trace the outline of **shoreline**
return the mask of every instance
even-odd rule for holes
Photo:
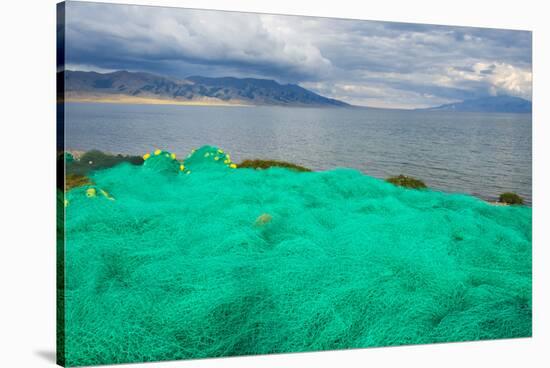
[[[500,202],[498,200],[498,196],[494,197],[483,197],[475,195],[471,193],[461,192],[451,192],[436,188],[432,188],[428,187],[427,189],[452,195],[467,195],[476,198],[489,204],[493,206],[509,206],[509,204]],[[84,150],[78,149],[68,148],[64,151],[71,154],[75,159],[80,160],[82,155],[93,150]],[[98,151],[104,154],[110,156],[120,156],[129,157],[133,156],[140,157],[142,156],[138,154],[116,153],[112,152]],[[383,178],[372,176],[360,170],[353,168],[348,169],[356,170],[360,172],[364,175],[369,176],[381,180],[386,180]],[[523,204],[524,206],[532,208],[533,204],[529,201]],[[314,172],[318,172],[319,170],[311,170]],[[322,171],[328,171],[326,170],[320,170]],[[333,169],[329,169],[329,171]]]
[[[98,103],[121,104],[148,105],[169,105],[192,106],[204,106],[243,107],[253,107],[254,105],[247,104],[239,102],[225,102],[217,99],[207,100],[209,99],[201,100],[191,100],[187,101],[183,100],[177,100],[148,97],[143,97],[120,95],[107,95],[103,96],[71,96],[58,100],[58,102],[77,103]]]

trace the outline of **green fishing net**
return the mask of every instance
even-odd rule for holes
[[[64,152],[63,155],[63,159],[66,161],[64,162],[70,163],[74,162],[74,155],[69,152]]]
[[[67,366],[291,352],[518,337],[531,336],[531,208],[520,206],[494,206],[471,196],[401,188],[350,169],[302,173],[281,168],[263,170],[235,169],[228,154],[214,147],[204,146],[182,161],[165,151],[154,151],[145,156],[143,165],[122,164],[91,173],[92,185],[74,188],[67,193],[65,251],[65,346]]]

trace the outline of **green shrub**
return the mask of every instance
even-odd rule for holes
[[[141,165],[144,161],[141,156],[129,156],[118,154],[117,155],[107,154],[98,150],[93,150],[85,153],[81,156],[79,160],[75,160],[71,162],[66,162],[65,169],[67,174],[87,175],[91,171],[101,169],[109,168],[123,162],[128,162],[135,165]]]
[[[391,178],[386,179],[386,181],[395,185],[413,189],[422,189],[427,188],[427,187],[423,181],[407,176],[403,175],[398,175],[400,176],[389,177]]]
[[[516,194],[517,193],[510,192],[506,192],[499,195],[499,202],[511,205],[520,205],[524,203],[523,198]]]
[[[295,171],[304,172],[310,172],[311,170],[302,166],[282,161],[270,160],[264,160],[257,159],[253,160],[245,160],[236,166],[239,168],[246,168],[263,169],[267,169],[271,167],[278,167],[287,168]]]
[[[65,191],[67,191],[73,188],[87,185],[91,185],[93,184],[90,179],[86,176],[77,174],[67,174],[65,178]]]

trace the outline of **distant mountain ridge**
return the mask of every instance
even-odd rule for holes
[[[344,102],[319,95],[295,84],[280,84],[273,80],[249,78],[222,77],[216,78],[196,76],[180,79],[165,77],[148,73],[138,72],[118,71],[110,73],[105,73],[74,71],[68,70],[64,72],[65,82],[65,98],[70,101],[110,101],[114,102],[143,101],[154,101],[162,103],[174,103],[221,104],[266,105],[340,107],[351,106]]]
[[[429,111],[447,111],[470,112],[497,112],[520,113],[528,113],[532,112],[532,102],[518,97],[506,96],[491,96],[477,99],[467,100],[460,102],[442,105],[437,107],[427,108],[418,110]]]

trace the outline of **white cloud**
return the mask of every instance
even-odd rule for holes
[[[367,106],[381,108],[392,108],[409,109],[429,107],[440,105],[456,101],[455,99],[442,98],[429,93],[425,93],[389,87],[382,84],[370,84],[368,85],[362,84],[318,83],[312,82],[307,83],[303,83],[303,86],[316,92],[321,94],[334,96],[335,98],[347,101],[352,104],[362,106]]]
[[[531,99],[532,91],[532,73],[530,69],[521,68],[506,64],[496,63],[493,72],[488,79],[491,84],[491,87],[494,88],[497,93],[507,94],[517,96],[528,99]]]
[[[530,68],[520,67],[505,63],[493,62],[477,62],[467,69],[447,68],[447,74],[442,76],[437,82],[443,85],[458,85],[473,81],[472,88],[483,86],[487,89],[487,94],[494,95],[505,94],[524,98],[531,99],[532,89],[532,73]]]
[[[295,74],[316,76],[327,73],[332,63],[322,55],[310,38],[301,36],[299,30],[301,22],[295,20],[304,18],[295,18],[267,15],[209,11],[176,10],[167,8],[157,8],[133,6],[111,6],[110,11],[95,11],[90,15],[92,5],[99,9],[104,5],[96,4],[70,3],[67,15],[67,38],[75,52],[97,47],[97,40],[105,40],[115,47],[102,52],[125,52],[128,58],[164,58],[164,60],[187,60],[193,62],[232,64],[240,63],[255,68],[266,66],[275,69],[283,69]]]
[[[65,69],[70,70],[75,70],[89,72],[87,71],[92,71],[100,73],[109,73],[117,71],[117,69],[112,69],[99,67],[94,65],[86,64],[74,64],[70,63],[65,65]]]
[[[424,107],[494,94],[507,94],[531,99],[531,36],[530,32],[331,19],[183,9],[75,2],[68,2],[67,7],[67,54],[71,65],[82,65],[89,70],[140,70],[179,77],[193,75],[255,77],[276,79],[281,82],[299,83],[327,96],[362,105],[405,107]]]

